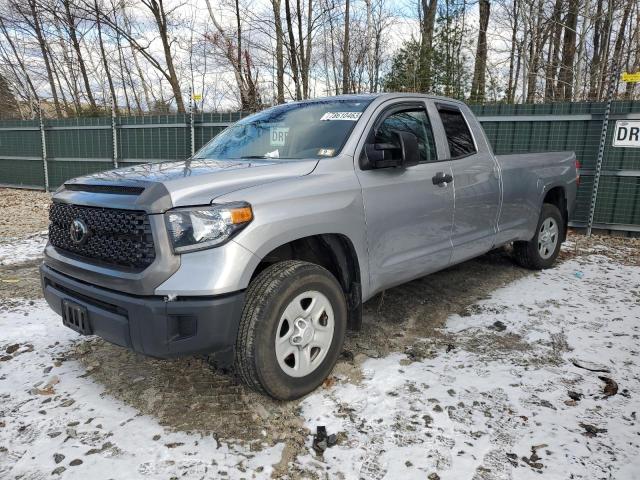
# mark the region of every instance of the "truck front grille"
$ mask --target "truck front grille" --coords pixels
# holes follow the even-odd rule
[[[92,261],[98,261],[119,266],[142,269],[150,265],[155,260],[155,249],[149,220],[146,212],[74,205],[61,203],[52,203],[49,213],[49,242],[57,248],[84,257]],[[83,229],[76,229],[75,235],[71,232],[74,220]],[[83,235],[78,234],[76,230],[83,230]]]

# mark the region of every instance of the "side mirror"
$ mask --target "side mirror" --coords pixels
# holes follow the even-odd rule
[[[397,130],[393,130],[392,133],[396,141],[393,143],[388,143],[366,144],[360,159],[361,169],[373,169],[396,167],[405,168],[419,164],[418,138],[415,135],[409,132]]]
[[[398,139],[400,144],[401,150],[402,167],[405,168],[417,165],[420,159],[419,156],[418,140],[417,136],[410,132],[394,130],[393,133]]]

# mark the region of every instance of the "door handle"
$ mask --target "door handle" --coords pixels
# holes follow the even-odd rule
[[[444,172],[438,172],[432,177],[432,181],[434,185],[447,186],[447,184],[453,181],[453,177],[449,174],[445,174]]]

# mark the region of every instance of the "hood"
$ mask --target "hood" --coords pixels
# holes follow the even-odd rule
[[[296,160],[278,161],[266,159],[254,160],[199,160],[190,160],[144,164],[97,173],[73,179],[65,183],[56,195],[54,200],[86,205],[107,206],[112,208],[143,209],[150,213],[160,213],[172,207],[210,204],[215,198],[235,191],[266,183],[299,177],[311,173],[319,160]]]

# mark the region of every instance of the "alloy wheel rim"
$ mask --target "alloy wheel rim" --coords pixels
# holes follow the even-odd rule
[[[275,346],[276,358],[281,369],[288,375],[292,377],[303,377],[308,375],[318,368],[326,356],[332,344],[335,327],[335,321],[333,309],[328,298],[320,292],[310,290],[296,296],[286,307],[281,317],[276,331]]]
[[[558,226],[554,218],[549,217],[543,221],[540,227],[538,235],[538,250],[541,257],[546,260],[554,254],[558,241],[558,233],[559,231]]]

